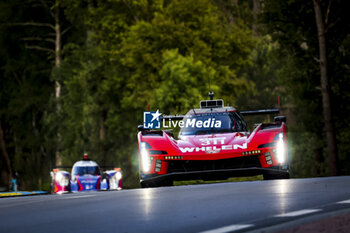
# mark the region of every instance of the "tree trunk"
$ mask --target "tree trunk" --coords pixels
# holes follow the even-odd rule
[[[102,155],[102,161],[105,166],[107,163],[107,153],[105,151],[105,145],[106,131],[105,122],[105,118],[102,113],[102,116],[100,116],[100,128],[99,132],[100,146],[100,152]]]
[[[60,12],[59,11],[59,7],[56,2],[55,13],[55,32],[56,36],[55,43],[55,66],[58,70],[60,68],[61,62],[61,35],[60,20],[59,16]],[[56,89],[55,87],[56,92],[55,95],[58,100],[60,98],[61,90],[61,86],[60,82],[56,80]]]
[[[105,141],[106,130],[105,123],[105,119],[102,115],[100,118],[100,133],[99,131],[100,137],[100,141],[103,142]]]
[[[60,74],[61,56],[61,37],[60,16],[60,11],[59,4],[58,0],[56,0],[55,5],[54,13],[55,27],[55,32],[56,36],[55,43],[55,65],[56,71],[58,75]],[[59,78],[58,81],[56,78],[55,85],[55,94],[57,106],[56,112],[59,117],[61,110],[60,104],[61,86]],[[61,137],[59,132],[57,132],[57,138],[56,159],[56,165],[62,165],[62,157],[60,153]]]
[[[327,141],[327,149],[330,166],[330,171],[332,176],[338,175],[338,169],[337,148],[336,139],[333,119],[332,119],[331,92],[329,84],[328,71],[327,57],[326,44],[326,37],[325,26],[321,9],[320,0],[313,0],[318,34],[319,48],[319,58],[321,78],[321,86],[323,106],[323,114],[325,126]]]
[[[9,174],[10,180],[12,179],[14,175],[13,171],[9,157],[9,156],[7,152],[5,140],[3,131],[1,121],[0,122],[0,142],[2,153],[5,159],[7,167]]]
[[[253,35],[255,35],[256,37],[257,33],[257,16],[259,12],[260,8],[260,5],[258,0],[253,0],[253,15],[254,19],[252,25],[252,27]]]

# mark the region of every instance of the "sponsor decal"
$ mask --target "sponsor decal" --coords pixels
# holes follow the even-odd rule
[[[217,120],[210,118],[204,121],[200,120],[198,120],[195,118],[189,119],[191,118],[187,118],[186,121],[182,120],[178,121],[172,121],[170,118],[168,122],[164,119],[163,120],[163,127],[166,128],[178,127],[183,128],[183,127],[190,128],[188,127],[197,128],[220,128],[222,123],[220,120]]]
[[[240,144],[226,145],[225,144],[226,137],[216,137],[214,138],[202,138],[198,140],[200,141],[202,146],[200,147],[179,147],[182,153],[195,152],[218,153],[221,151],[243,149],[247,149],[247,143]],[[215,145],[213,146],[210,145]]]
[[[246,149],[247,149],[247,143],[243,143],[243,144],[226,145],[216,146],[211,146],[193,147],[179,147],[182,153],[195,152],[200,152],[213,153],[217,153],[221,151],[229,150]]]
[[[92,184],[98,182],[95,180],[81,180],[80,182],[83,184]]]

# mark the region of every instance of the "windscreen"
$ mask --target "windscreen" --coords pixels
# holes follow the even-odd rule
[[[73,174],[74,176],[81,175],[79,176],[86,175],[101,175],[101,172],[99,167],[97,166],[75,166],[73,169]]]
[[[210,134],[225,133],[236,132],[247,131],[245,122],[243,120],[240,115],[235,112],[214,112],[216,113],[186,114],[184,121],[184,127],[182,127],[180,131],[180,135],[186,136],[187,135],[199,135]],[[202,122],[202,124],[198,124],[197,121]]]

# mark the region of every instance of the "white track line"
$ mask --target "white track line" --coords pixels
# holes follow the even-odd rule
[[[223,233],[235,231],[243,229],[254,226],[251,224],[246,224],[244,225],[231,225],[227,226],[214,229],[206,231],[199,232],[202,233]]]
[[[350,204],[350,198],[349,200],[346,200],[342,201],[336,203],[338,204]]]
[[[274,216],[276,217],[294,217],[308,214],[318,212],[322,210],[320,209],[306,209],[302,210],[286,213],[281,214],[277,215]]]
[[[97,195],[85,195],[81,196],[77,196],[65,197],[61,199],[74,199],[83,198],[90,197],[94,197]]]

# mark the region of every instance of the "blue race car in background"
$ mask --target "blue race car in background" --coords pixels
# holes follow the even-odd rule
[[[115,168],[112,170],[108,170],[102,173],[99,165],[95,162],[89,159],[87,154],[84,154],[84,159],[75,163],[72,168],[71,175],[69,172],[59,169],[54,169],[51,173],[51,193],[55,193],[60,194],[68,192],[93,191],[102,190],[118,190],[122,189],[122,174],[120,168]]]

